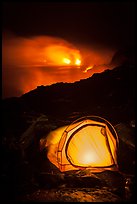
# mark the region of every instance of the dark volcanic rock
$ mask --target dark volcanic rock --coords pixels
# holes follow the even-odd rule
[[[18,98],[12,99],[7,99],[3,100],[3,105],[4,119],[6,124],[10,125],[10,121],[14,121],[12,123],[13,128],[15,123],[13,123],[16,118],[16,122],[23,120],[23,114],[32,112],[39,113],[56,117],[60,118],[68,115],[74,112],[88,112],[88,114],[97,115],[104,117],[110,121],[118,123],[119,122],[127,120],[134,119],[135,95],[135,69],[134,65],[125,64],[112,70],[107,70],[99,74],[95,74],[91,77],[87,79],[84,79],[74,83],[60,83],[54,84],[50,86],[40,86],[36,89],[29,92],[25,94]],[[21,125],[19,123],[19,128]]]
[[[47,160],[45,151],[40,153],[38,143],[40,138],[47,134],[53,128],[69,124],[79,117],[87,115],[97,115],[103,117],[112,123],[112,125],[129,123],[135,120],[135,66],[128,63],[111,70],[107,70],[100,74],[95,74],[91,77],[74,83],[59,83],[48,86],[41,86],[36,89],[29,92],[20,97],[6,99],[2,101],[2,109],[3,113],[2,118],[3,123],[2,136],[2,182],[5,200],[34,201],[41,201],[45,202],[49,201],[78,202],[113,202],[126,200],[130,201],[134,199],[135,195],[133,193],[135,184],[134,179],[134,169],[135,165],[134,148],[134,141],[131,135],[132,133],[127,126],[117,126],[117,130],[120,138],[118,153],[119,172],[114,172],[106,171],[99,174],[93,175],[86,171],[75,172],[66,174],[61,174],[58,169]],[[44,120],[38,121],[36,120],[43,117]],[[25,157],[21,156],[23,151],[25,152]]]

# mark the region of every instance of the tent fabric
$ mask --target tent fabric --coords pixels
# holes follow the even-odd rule
[[[89,168],[94,172],[100,172],[107,169],[112,170],[118,170],[117,159],[117,155],[118,137],[116,132],[113,126],[106,120],[100,117],[96,116],[87,116],[78,119],[68,126],[60,127],[55,130],[50,132],[46,139],[45,145],[48,151],[47,156],[50,161],[58,168],[59,168],[61,172],[65,171],[82,169]]]

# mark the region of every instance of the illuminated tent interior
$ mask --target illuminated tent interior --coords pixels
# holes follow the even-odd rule
[[[113,126],[106,120],[100,117],[96,116],[89,116],[83,117],[78,119],[68,126],[64,126],[50,132],[46,138],[40,140],[40,145],[47,148],[47,156],[51,163],[52,163],[62,172],[72,170],[76,170],[88,168],[95,172],[100,172],[106,170],[106,169],[111,170],[118,170],[117,159],[118,136]]]

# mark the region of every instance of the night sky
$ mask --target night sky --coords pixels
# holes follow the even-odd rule
[[[21,95],[23,92],[19,87],[21,74],[23,76],[23,72],[19,73],[19,69],[12,71],[13,67],[20,67],[15,65],[15,60],[9,57],[14,49],[14,41],[20,51],[26,44],[22,46],[22,39],[33,39],[33,42],[36,42],[38,36],[49,36],[53,38],[60,38],[65,40],[80,48],[79,45],[82,46],[93,48],[93,52],[103,53],[103,48],[105,54],[112,55],[112,50],[118,50],[127,47],[134,47],[135,9],[135,5],[132,1],[110,2],[101,2],[76,3],[39,3],[4,3],[3,6],[3,55],[4,58],[3,63],[3,93],[4,97],[15,96]],[[48,71],[48,76],[49,84],[57,82],[57,77],[50,78]],[[34,86],[41,85],[36,83],[36,84],[30,87],[30,89],[37,88]],[[24,73],[24,77],[29,78],[25,69]],[[11,82],[17,80],[17,84]],[[103,63],[100,56],[100,63]],[[55,73],[51,73],[52,77]],[[15,55],[18,55],[18,50]],[[76,79],[81,77],[79,75]],[[65,82],[65,79],[61,80]],[[43,84],[43,81],[39,82]]]

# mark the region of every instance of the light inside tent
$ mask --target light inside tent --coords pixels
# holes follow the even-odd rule
[[[101,134],[101,128],[103,127],[93,126],[86,126],[86,127],[77,132],[72,138],[69,143],[67,151],[68,156],[74,165],[79,166],[94,166],[98,167],[103,166],[108,166],[112,164],[112,162],[106,141],[106,137]]]
[[[72,123],[71,125],[58,128],[55,130],[50,132],[46,139],[46,146],[48,150],[47,156],[50,161],[58,168],[62,171],[74,170],[84,168],[92,168],[93,171],[101,172],[103,168],[113,169],[113,166],[117,166],[117,157],[116,153],[117,145],[117,135],[115,131],[112,133],[108,126],[104,123],[91,120],[83,120],[82,122]]]

